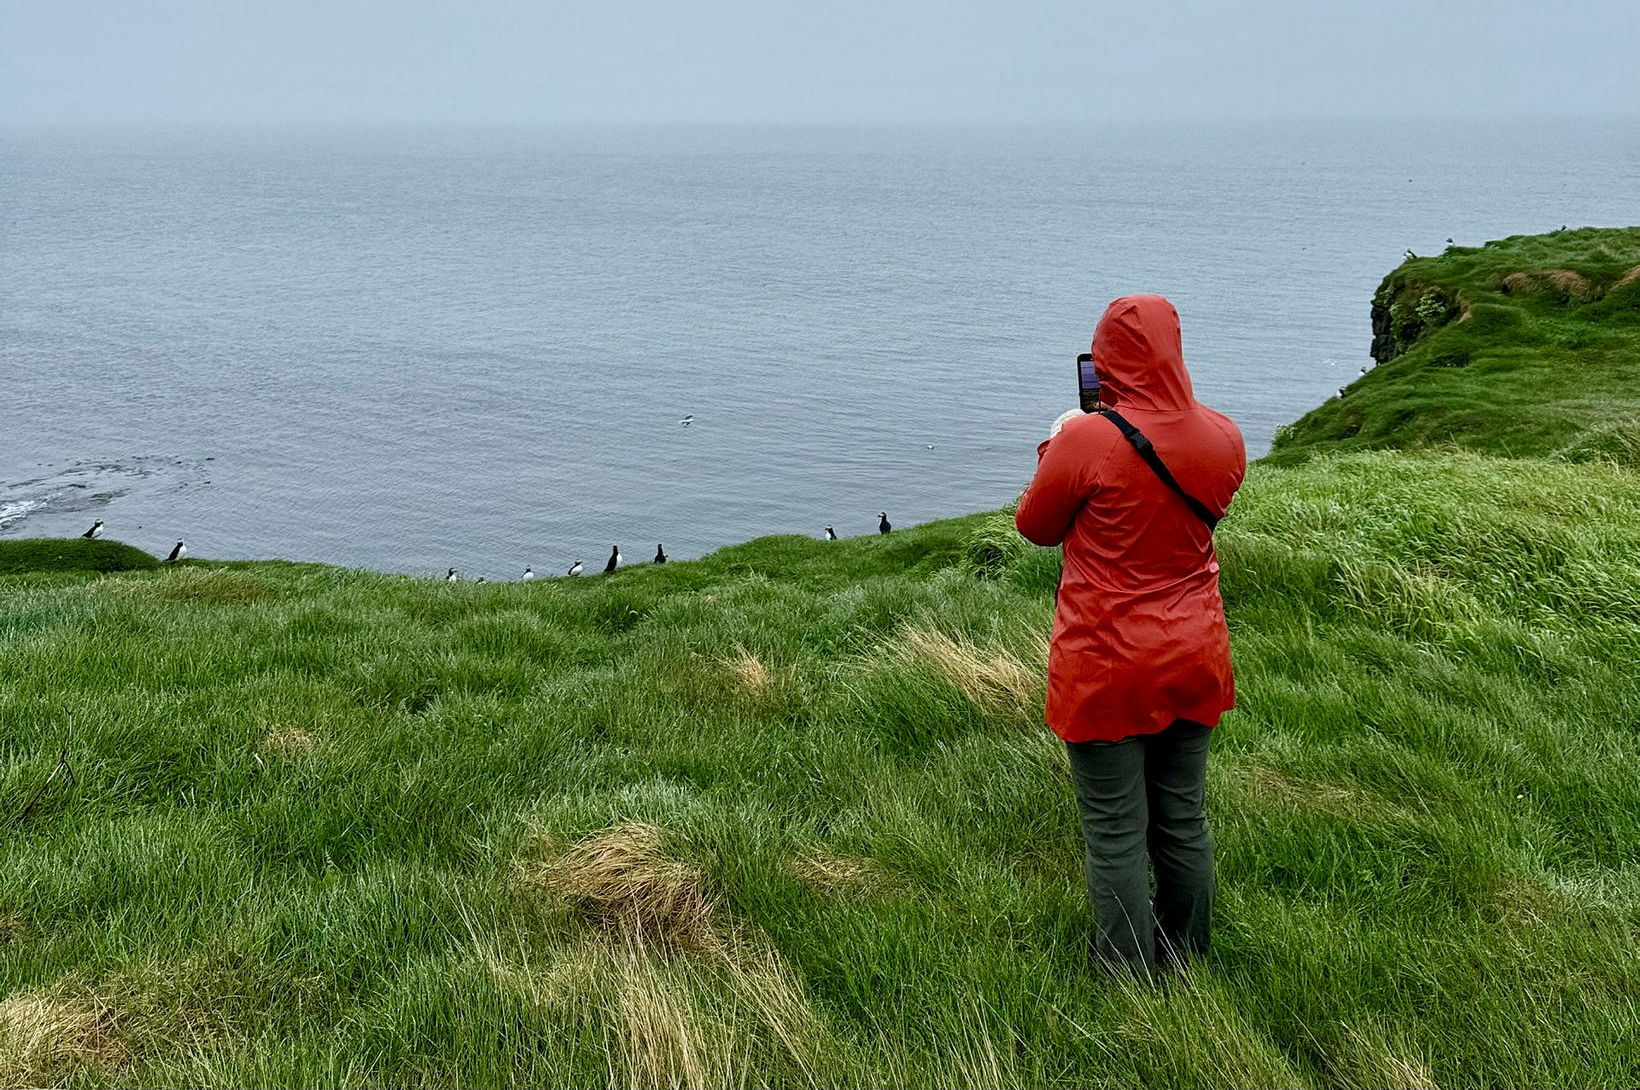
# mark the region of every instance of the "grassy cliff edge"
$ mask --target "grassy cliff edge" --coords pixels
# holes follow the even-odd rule
[[[1177,988],[1135,992],[1089,978],[1078,828],[1062,751],[1040,724],[1043,644],[1058,556],[1022,546],[995,514],[840,542],[766,537],[690,563],[636,567],[614,577],[477,587],[302,565],[189,563],[156,571],[23,571],[22,542],[0,547],[0,1085],[752,1085],[1219,1086],[1633,1085],[1640,1082],[1640,781],[1640,479],[1632,451],[1640,304],[1626,294],[1640,229],[1521,238],[1406,264],[1379,291],[1381,367],[1285,433],[1219,531],[1241,699],[1216,739],[1209,798],[1222,872],[1216,953]],[[1576,272],[1598,297],[1525,289],[1560,269]]]

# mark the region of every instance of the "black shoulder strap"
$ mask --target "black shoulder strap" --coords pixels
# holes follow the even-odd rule
[[[1211,529],[1215,528],[1220,520],[1207,506],[1184,490],[1162,460],[1147,437],[1129,421],[1113,408],[1104,408],[1101,414],[1112,421],[1129,443],[1160,480],[1186,503],[1195,515]]]

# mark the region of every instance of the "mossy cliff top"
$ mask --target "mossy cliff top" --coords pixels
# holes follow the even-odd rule
[[[1272,458],[1285,463],[1323,451],[1374,448],[1458,447],[1511,456],[1547,456],[1577,460],[1605,459],[1640,466],[1640,228],[1586,229],[1513,237],[1473,248],[1453,247],[1440,256],[1411,258],[1384,279],[1372,302],[1372,354],[1379,364],[1333,399],[1278,433]]]

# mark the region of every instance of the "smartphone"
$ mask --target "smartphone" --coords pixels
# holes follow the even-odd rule
[[[1077,356],[1080,406],[1085,413],[1098,412],[1101,408],[1100,395],[1100,384],[1091,353],[1082,353]]]

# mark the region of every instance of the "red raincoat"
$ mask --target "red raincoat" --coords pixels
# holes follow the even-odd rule
[[[1232,665],[1211,529],[1149,468],[1110,420],[1091,414],[1074,418],[1040,447],[1038,471],[1018,507],[1016,525],[1025,537],[1043,547],[1063,544],[1064,559],[1050,649],[1046,721],[1065,741],[1113,740],[1163,730],[1179,717],[1214,726],[1235,701]],[[1228,418],[1196,401],[1182,355],[1179,319],[1171,303],[1157,295],[1125,296],[1110,304],[1095,330],[1092,351],[1104,402],[1113,406],[1147,436],[1182,488],[1222,516],[1245,476],[1246,456],[1241,432]]]

